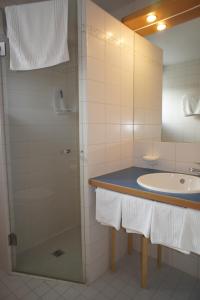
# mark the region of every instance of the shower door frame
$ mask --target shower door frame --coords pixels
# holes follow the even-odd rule
[[[80,182],[79,180],[80,188],[80,201],[81,235],[82,266],[82,283],[87,283],[86,274],[86,255],[85,232],[85,215],[83,206],[84,198],[84,165],[83,160],[84,152],[81,145],[80,141],[83,141],[83,126],[81,122],[82,118],[82,112],[80,109],[80,80],[81,72],[80,68],[81,58],[81,52],[82,32],[81,32],[83,13],[83,6],[82,0],[76,0],[77,4],[78,38],[77,36],[78,42],[78,95],[79,129],[78,149],[79,151],[79,166]],[[3,208],[5,219],[3,222],[3,226],[5,229],[3,233],[3,238],[6,242],[6,260],[5,264],[4,269],[7,273],[16,275],[21,276],[30,276],[34,278],[39,278],[43,279],[52,280],[52,277],[46,277],[39,275],[30,274],[19,272],[13,270],[15,266],[16,256],[16,252],[14,246],[10,246],[8,242],[8,238],[11,232],[15,222],[11,212],[13,212],[11,197],[9,195],[8,163],[8,159],[6,149],[6,128],[5,128],[8,124],[4,121],[2,125],[3,129],[4,150],[5,172],[4,176],[5,186],[6,192],[2,202],[3,206],[2,208],[0,204],[0,209]],[[6,97],[6,78],[4,75],[6,71],[6,65],[5,58],[0,56],[0,105],[2,102],[2,107],[3,111],[2,114],[4,120],[5,116],[4,104]],[[0,11],[4,10],[0,6]],[[61,279],[56,279],[59,281],[64,281]],[[1,190],[0,195],[1,197]]]

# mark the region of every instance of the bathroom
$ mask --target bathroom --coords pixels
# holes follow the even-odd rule
[[[115,174],[123,170],[148,170],[181,173],[181,180],[187,181],[186,174],[198,175],[200,158],[198,101],[200,96],[200,63],[198,30],[200,26],[199,1],[188,1],[176,6],[176,12],[164,18],[168,27],[159,33],[156,29],[157,21],[146,23],[146,17],[152,10],[151,4],[159,16],[159,5],[154,7],[155,1],[120,1],[86,0],[14,1],[0,1],[0,171],[0,299],[141,299],[200,299],[200,260],[197,253],[185,254],[164,245],[159,246],[149,242],[149,250],[145,246],[146,241],[141,234],[131,233],[121,228],[113,230],[97,221],[96,192],[100,187],[106,189],[105,180],[97,177],[107,174]],[[199,209],[200,193],[173,198],[167,192],[166,203],[181,206],[185,200],[196,213]],[[161,197],[154,199],[156,193],[139,190],[131,195],[162,202]],[[27,59],[26,66],[19,55],[19,49],[39,60],[36,67],[36,60]],[[184,17],[173,26],[170,22],[170,17],[179,16],[181,10]],[[8,18],[15,11],[22,15],[17,21]],[[49,15],[55,1],[59,15]],[[17,31],[13,21],[27,24]],[[125,186],[124,191],[107,188],[120,194],[129,194]],[[53,17],[59,30],[54,33]],[[133,18],[140,27],[134,29]],[[24,42],[18,45],[16,35]],[[138,11],[144,23],[140,23]],[[147,271],[147,257],[149,267]],[[142,259],[140,263],[140,250]]]

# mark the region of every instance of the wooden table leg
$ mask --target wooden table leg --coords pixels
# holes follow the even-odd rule
[[[115,255],[116,257],[116,230],[113,228],[111,228],[111,271],[114,272],[115,272],[116,268],[115,262],[116,258]]]
[[[128,233],[128,255],[131,255],[132,254],[133,244],[133,234],[132,233]]]
[[[146,288],[147,286],[148,267],[148,239],[146,237],[142,236],[141,253],[141,286],[142,288]]]
[[[159,245],[157,247],[157,268],[160,269],[161,268],[162,258],[162,247],[163,246]]]

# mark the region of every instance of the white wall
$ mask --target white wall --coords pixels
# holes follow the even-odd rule
[[[134,55],[135,59],[134,74],[134,139],[137,140],[145,139],[156,140],[161,140],[161,130],[162,122],[161,118],[162,114],[162,84],[163,62],[163,51],[139,35],[135,33],[135,40]]]
[[[183,96],[187,95],[200,97],[200,60],[193,60],[182,63],[169,65],[164,67],[163,88],[163,110],[162,115],[163,123],[162,136],[162,140],[165,141],[190,142],[200,142],[200,117],[199,115],[187,117],[184,116],[183,105]]]
[[[82,64],[80,86],[81,91],[80,104],[82,115],[83,136],[82,145],[85,153],[84,162],[84,200],[83,205],[85,213],[86,249],[86,273],[88,281],[92,281],[109,268],[109,229],[98,224],[95,220],[95,191],[88,186],[88,179],[92,177],[121,169],[132,166],[133,162],[133,156],[132,152],[133,146],[133,49],[134,37],[133,32],[90,1],[86,1],[86,20],[82,27]],[[118,233],[118,257],[122,256],[126,250],[126,235]]]

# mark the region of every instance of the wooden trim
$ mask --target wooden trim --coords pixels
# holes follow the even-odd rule
[[[148,245],[149,241],[147,237],[142,236],[141,245],[141,287],[143,288],[147,288],[148,269]]]
[[[132,233],[128,233],[128,251],[127,251],[129,256],[130,255],[132,254],[133,246],[133,234]]]
[[[161,268],[162,260],[162,247],[163,246],[159,245],[157,247],[157,268],[160,269]]]
[[[151,192],[144,191],[137,189],[122,186],[104,182],[101,181],[96,179],[89,179],[89,184],[94,187],[97,188],[97,187],[106,189],[121,193],[130,195],[146,199],[165,203],[177,206],[188,208],[199,210],[200,210],[200,202],[195,202],[191,200],[187,200],[175,197],[170,197],[169,195],[159,194]]]
[[[172,27],[179,24],[195,18],[200,16],[199,14],[199,10],[198,6],[200,5],[200,0],[163,0],[137,11],[122,19],[123,23],[133,30],[144,36],[155,32],[156,23],[165,20],[168,28]],[[156,22],[151,24],[147,23],[146,18],[150,12],[154,12],[156,14],[157,18]]]
[[[116,230],[113,228],[111,228],[111,271],[114,272],[116,271]]]
[[[165,21],[165,23],[167,27],[167,29],[169,29],[180,24],[191,20],[196,18],[200,17],[200,7],[199,7],[194,10],[188,12],[171,18]],[[142,36],[146,36],[152,34],[157,33],[157,24],[152,24],[151,26],[145,27],[138,30],[135,31]]]

